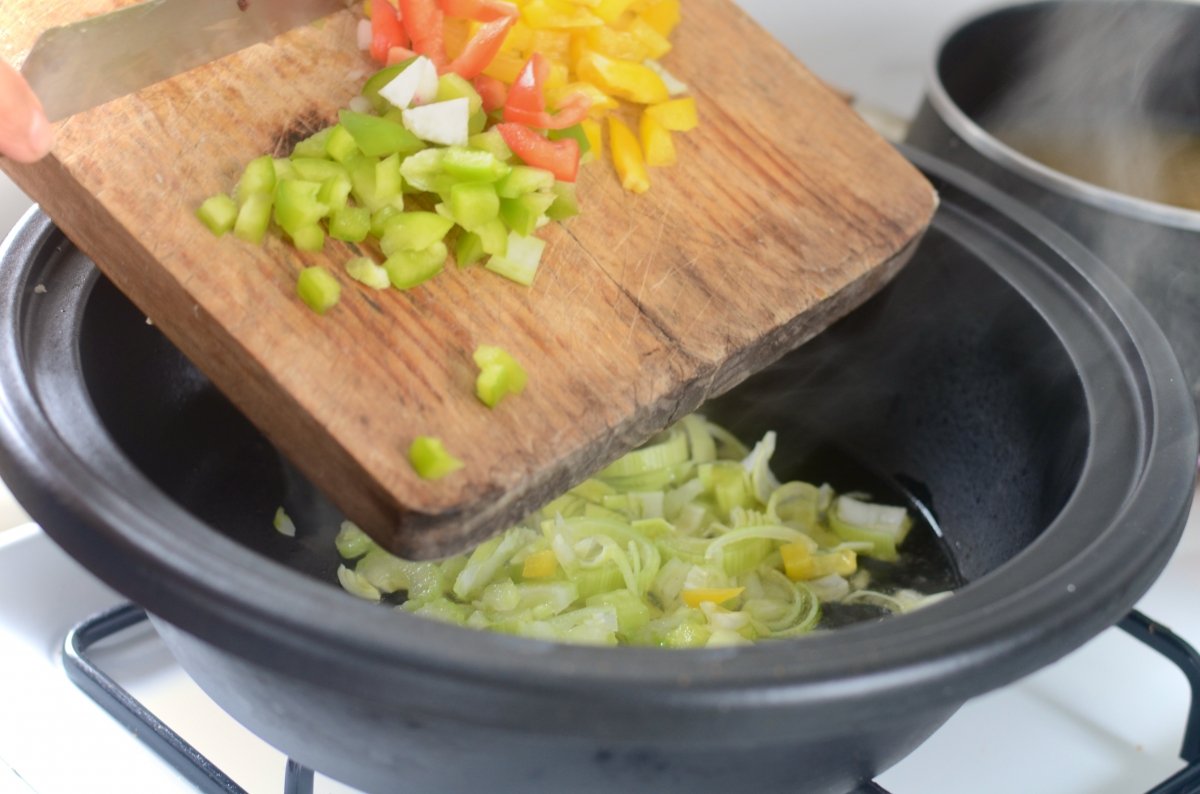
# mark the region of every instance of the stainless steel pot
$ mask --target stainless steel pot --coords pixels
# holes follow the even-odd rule
[[[1128,167],[1141,168],[1132,146],[1103,149],[1107,134],[1127,127],[1131,117],[1145,118],[1160,129],[1200,136],[1200,4],[1167,0],[1043,0],[1001,7],[967,20],[945,37],[932,64],[927,94],[905,140],[967,170],[1025,203],[1077,237],[1122,278],[1159,323],[1176,352],[1195,403],[1200,406],[1200,211],[1154,202],[1085,182],[1043,164],[997,137],[1000,126],[1028,134],[1067,127],[1078,132],[1078,147],[1096,147],[1095,156],[1125,160]]]

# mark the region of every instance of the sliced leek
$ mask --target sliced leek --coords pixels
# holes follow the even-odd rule
[[[861,556],[892,560],[912,523],[904,508],[873,504],[858,495],[836,497],[831,488],[797,481],[780,483],[769,466],[778,438],[769,432],[750,451],[725,430],[694,414],[682,421],[470,553],[438,563],[413,563],[389,554],[347,522],[335,542],[347,565],[338,574],[346,590],[376,602],[386,593],[405,592],[402,610],[446,622],[545,640],[606,645],[625,644],[680,648],[730,646],[807,634],[819,625],[822,602],[871,603],[893,612],[907,611],[937,598],[902,590],[888,594],[871,589],[868,571],[859,567]]]

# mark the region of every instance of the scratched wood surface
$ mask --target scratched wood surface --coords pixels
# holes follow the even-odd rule
[[[203,197],[231,188],[244,163],[262,152],[284,153],[295,139],[329,123],[357,91],[369,66],[355,49],[355,15],[348,11],[59,123],[53,156],[34,166],[0,165],[149,317],[342,509],[393,550],[417,558],[454,552],[499,529],[818,332],[878,290],[904,263],[933,214],[937,197],[919,174],[765,32],[727,0],[689,0],[666,66],[689,83],[700,108],[701,128],[677,137],[680,165],[652,172],[653,190],[641,197],[622,192],[608,164],[585,167],[579,186],[584,215],[543,232],[549,243],[534,287],[522,288],[479,268],[447,272],[413,291],[375,293],[340,275],[340,265],[355,252],[332,240],[320,254],[302,254],[273,239],[259,248],[228,237],[216,240],[192,216]],[[124,0],[0,0],[0,55],[18,65],[41,30],[130,4]],[[474,400],[472,352],[480,344],[501,345],[527,367],[530,387],[490,411]],[[411,471],[404,453],[416,434],[438,435],[467,467],[440,481],[422,481]],[[339,272],[344,297],[326,317],[316,317],[293,296],[298,270],[318,263]]]

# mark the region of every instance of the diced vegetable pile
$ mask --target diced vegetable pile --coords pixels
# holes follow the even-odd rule
[[[259,157],[246,167],[233,196],[212,196],[197,214],[217,235],[230,230],[244,240],[261,243],[273,223],[299,250],[322,251],[328,236],[354,245],[359,254],[347,257],[345,275],[372,289],[410,289],[441,272],[453,247],[459,267],[485,262],[488,269],[524,285],[532,284],[545,244],[533,234],[541,225],[577,214],[573,172],[535,167],[516,162],[506,140],[515,137],[506,123],[486,131],[480,98],[468,82],[452,72],[439,77],[430,60],[420,57],[380,71],[367,82],[362,96],[376,112],[340,111],[340,122],[298,143],[288,158]],[[336,277],[322,268],[311,268],[301,273],[297,293],[315,312],[325,313],[337,302],[340,291]],[[409,106],[415,97],[428,96],[428,104]]]
[[[566,134],[597,153],[602,151],[600,120],[609,115],[613,161],[625,188],[641,193],[650,187],[645,167],[673,165],[676,155],[671,133],[688,131],[697,125],[695,101],[683,96],[688,89],[658,62],[672,50],[670,36],[681,20],[681,0],[466,0],[398,0],[396,5],[380,0],[360,32],[360,43],[378,62],[396,62],[418,54],[428,56],[440,70],[453,72],[473,81],[488,111],[502,111],[503,121],[550,133],[549,139],[561,138],[554,131],[572,129]],[[612,112],[624,104],[624,111],[637,117],[640,139]],[[528,145],[547,152],[550,148],[530,138]]]
[[[780,483],[769,468],[777,437],[770,432],[750,451],[723,429],[694,414],[471,553],[438,562],[410,562],[384,551],[352,523],[344,523],[335,543],[345,561],[337,575],[347,591],[374,602],[396,592],[406,595],[400,609],[453,624],[554,641],[608,645],[625,644],[675,648],[724,646],[805,634],[817,627],[823,602],[868,603],[901,613],[936,598],[905,590],[889,593],[871,590],[869,572],[858,565],[860,555],[892,563],[913,523],[904,508],[869,503],[865,498],[798,481]]]
[[[384,67],[367,80],[360,97],[339,115],[339,122],[298,143],[288,158],[259,157],[247,166],[233,195],[210,196],[196,213],[213,233],[260,243],[273,225],[301,251],[323,251],[328,236],[352,245],[359,255],[347,258],[344,274],[372,289],[410,289],[439,274],[452,252],[459,267],[478,264],[521,285],[532,285],[546,244],[533,234],[548,222],[565,220],[579,212],[575,186],[581,162],[601,153],[601,118],[608,117],[612,162],[624,187],[639,193],[649,188],[648,166],[668,166],[677,159],[671,133],[691,130],[697,122],[694,100],[677,96],[687,89],[656,62],[672,48],[668,37],[680,19],[680,0],[517,0],[373,0],[359,29],[359,45]],[[317,313],[327,312],[340,298],[340,284],[331,273],[310,269],[301,274],[297,295]],[[638,106],[640,138],[614,113]]]

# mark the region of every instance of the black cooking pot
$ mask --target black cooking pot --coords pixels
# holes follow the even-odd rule
[[[1062,133],[1088,156],[1144,171],[1152,167],[1141,150],[1148,141],[1129,135],[1133,119],[1145,119],[1161,131],[1200,136],[1200,4],[1165,0],[1050,0],[1002,7],[968,20],[949,34],[939,48],[930,74],[927,94],[905,140],[958,165],[1025,202],[1076,236],[1110,266],[1152,313],[1175,349],[1196,404],[1200,399],[1200,211],[1150,201],[1077,179],[1027,156],[1028,144],[1019,150],[1001,141],[1003,128],[1027,137]]]
[[[0,269],[0,474],[53,538],[108,583],[150,609],[160,632],[186,671],[234,717],[300,762],[368,791],[773,792],[844,791],[881,772],[917,746],[970,697],[1012,681],[1062,656],[1120,618],[1158,575],[1179,538],[1190,503],[1198,440],[1190,399],[1165,339],[1119,281],[1077,244],[1027,210],[949,167],[912,153],[941,194],[942,205],[916,257],[889,288],[833,328],[709,408],[748,439],[767,428],[779,430],[783,475],[811,450],[834,447],[899,486],[935,518],[968,583],[958,594],[915,613],[755,647],[687,651],[571,647],[453,627],[358,601],[336,585],[335,512],[41,214],[31,214],[6,245]],[[299,524],[295,540],[274,532],[270,517],[281,503]]]

